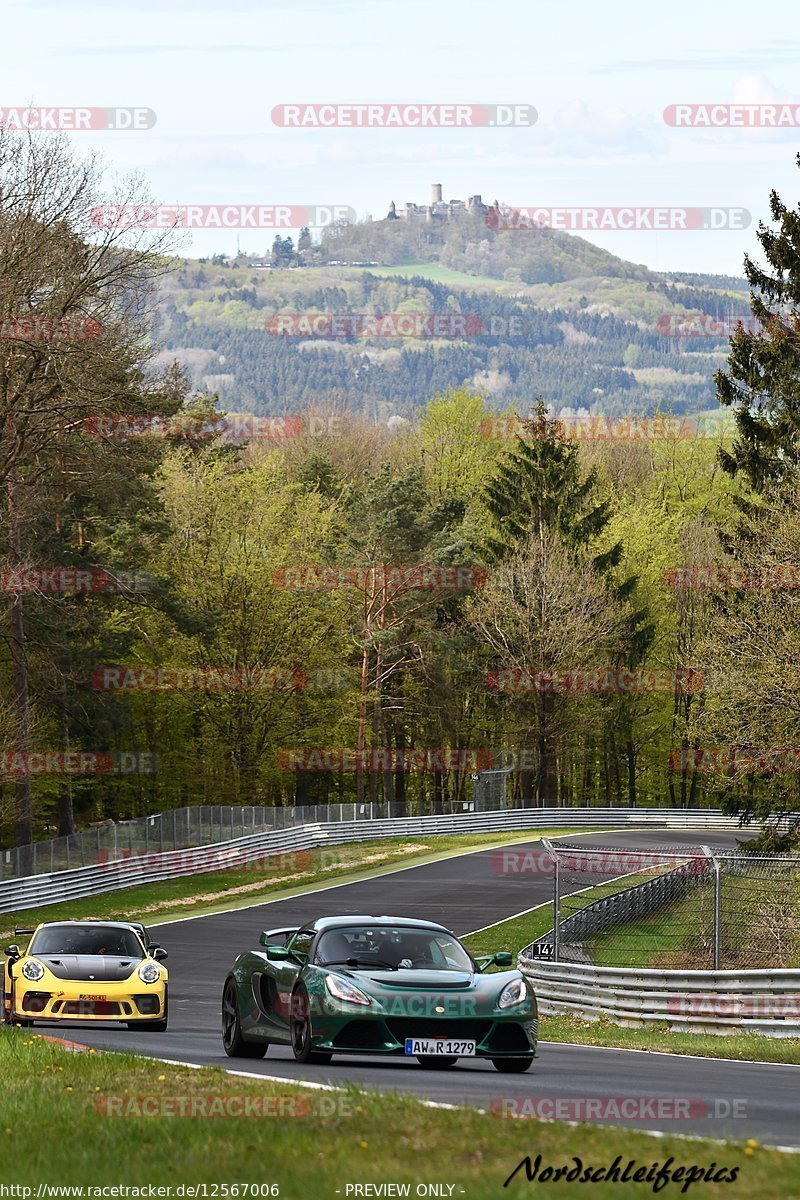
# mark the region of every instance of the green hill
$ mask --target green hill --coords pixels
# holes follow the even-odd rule
[[[539,393],[556,408],[583,408],[614,413],[651,411],[657,407],[683,412],[715,406],[712,376],[727,352],[726,337],[664,336],[664,320],[692,311],[728,318],[747,312],[747,288],[743,279],[691,274],[666,276],[616,257],[580,237],[546,230],[497,232],[470,214],[433,224],[382,220],[326,230],[321,243],[299,251],[279,238],[265,257],[182,261],[162,285],[160,338],[165,346],[163,360],[176,357],[186,365],[198,390],[217,391],[225,409],[270,414],[290,412],[316,404],[340,404],[382,420],[395,413],[407,416],[432,395],[462,384],[485,393],[499,409],[513,402],[525,406]],[[373,336],[358,329],[359,314],[462,315],[468,332],[459,337],[457,320],[446,337]],[[296,314],[338,314],[345,332],[338,336],[276,336],[276,329],[291,327]]]

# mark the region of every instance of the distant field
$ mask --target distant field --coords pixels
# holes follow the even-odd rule
[[[496,278],[464,273],[436,263],[414,263],[391,266],[375,266],[363,268],[342,268],[343,271],[366,272],[380,276],[397,276],[404,277],[419,276],[439,283],[477,287],[483,287],[511,292],[526,290],[525,284],[512,283]]]

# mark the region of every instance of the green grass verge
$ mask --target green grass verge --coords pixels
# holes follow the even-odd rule
[[[635,1049],[651,1052],[664,1051],[671,1053],[750,1061],[795,1064],[800,1063],[800,1039],[771,1038],[747,1032],[727,1035],[671,1032],[668,1025],[653,1023],[641,1028],[626,1028],[604,1019],[594,1022],[586,1022],[571,1016],[543,1016],[540,1025],[540,1037],[545,1041]]]
[[[787,968],[800,967],[800,899],[798,895],[798,876],[786,881],[723,875],[721,891],[721,969],[768,969],[777,965]],[[684,897],[650,916],[606,930],[586,940],[585,945],[597,965],[669,969],[710,969],[713,914],[713,884],[703,883]]]
[[[755,1145],[653,1137],[629,1130],[511,1120],[473,1110],[430,1108],[415,1098],[358,1091],[319,1092],[279,1082],[238,1078],[214,1069],[189,1070],[123,1054],[74,1054],[21,1030],[1,1030],[0,1069],[3,1080],[3,1184],[8,1185],[144,1185],[165,1186],[212,1184],[277,1184],[282,1200],[344,1198],[347,1183],[408,1184],[443,1182],[455,1185],[451,1195],[476,1200],[494,1200],[505,1193],[502,1185],[526,1155],[547,1165],[573,1167],[573,1155],[596,1168],[610,1165],[614,1157],[646,1167],[672,1159],[672,1166],[737,1169],[734,1183],[694,1183],[689,1194],[701,1200],[717,1197],[780,1200],[798,1194],[800,1159]],[[596,1182],[589,1188],[595,1200],[610,1200],[620,1194],[619,1183]],[[653,1196],[653,1184],[627,1184],[625,1196]],[[531,1194],[521,1171],[509,1186],[509,1194]],[[566,1198],[585,1194],[579,1184],[553,1189]],[[664,1189],[664,1196],[681,1195],[679,1182]],[[173,1115],[189,1110],[238,1115]],[[502,1076],[497,1076],[497,1101],[504,1095]]]
[[[0,939],[9,937],[15,927],[31,927],[41,921],[90,916],[108,919],[141,920],[146,924],[181,916],[202,914],[289,896],[334,882],[338,884],[369,878],[394,867],[418,865],[467,851],[577,832],[573,830],[539,829],[502,834],[471,834],[424,836],[412,839],[379,839],[269,856],[259,863],[236,869],[201,873],[156,883],[135,886],[89,898],[0,915]]]
[[[552,904],[549,902],[528,913],[503,922],[477,933],[468,935],[462,939],[474,955],[486,954],[501,950],[509,950],[515,953],[535,939],[546,933],[552,926]]]
[[[652,915],[602,932],[586,940],[586,946],[598,966],[653,967],[683,969],[711,969],[713,965],[710,955],[710,917],[709,902],[713,903],[712,888],[702,887],[683,899],[673,903]],[[699,945],[703,931],[707,935],[705,955]]]
[[[475,954],[489,953],[493,949],[507,949],[518,951],[553,927],[552,904],[548,902],[526,913],[471,935],[463,939]],[[611,893],[623,891],[653,877],[648,873],[629,875],[623,880],[616,880],[591,887],[582,894],[569,897],[569,914],[573,913]],[[562,908],[562,921],[566,914]]]

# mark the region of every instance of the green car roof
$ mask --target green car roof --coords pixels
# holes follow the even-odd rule
[[[417,927],[437,930],[450,933],[448,929],[441,924],[410,917],[385,915],[356,914],[351,915],[323,917],[307,923],[301,928],[318,930],[351,925],[355,923],[360,923],[379,926],[411,925]]]

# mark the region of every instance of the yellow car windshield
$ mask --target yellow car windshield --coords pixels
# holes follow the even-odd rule
[[[35,935],[28,952],[37,955],[70,954],[83,955],[108,955],[140,959],[144,957],[142,946],[132,930],[113,926],[93,925],[89,926],[49,925],[39,930]]]

